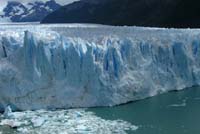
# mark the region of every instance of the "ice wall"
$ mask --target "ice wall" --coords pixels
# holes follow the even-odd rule
[[[102,106],[111,106],[151,96],[172,90],[182,89],[193,86],[200,85],[200,30],[180,29],[181,30],[171,29],[141,28],[135,27],[124,27],[65,25],[4,25],[0,30],[0,109],[4,109],[8,105],[17,110],[30,110],[45,108],[45,109]]]

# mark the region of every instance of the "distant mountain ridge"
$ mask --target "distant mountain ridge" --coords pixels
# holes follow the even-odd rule
[[[0,15],[2,20],[3,19],[5,18],[8,19],[13,22],[32,22],[41,21],[45,16],[61,7],[55,0],[50,0],[46,2],[40,1],[31,2],[26,4],[22,4],[21,2],[15,1],[8,1],[8,2],[7,6],[3,9],[3,13]]]
[[[199,16],[200,8],[200,0],[102,0],[82,0],[77,2],[67,5],[52,13],[43,19],[42,23],[94,23],[110,25],[126,25],[130,26],[134,25],[139,26],[162,27],[174,27],[183,28],[192,27],[190,28],[196,27],[200,27],[200,14]]]

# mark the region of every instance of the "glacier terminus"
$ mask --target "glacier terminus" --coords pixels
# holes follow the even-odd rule
[[[0,111],[9,105],[14,110],[27,110],[48,109],[105,106],[113,106],[148,97],[176,89],[180,90],[189,87],[200,85],[200,29],[172,29],[156,28],[134,27],[118,27],[98,25],[68,24],[52,24],[48,25],[28,24],[1,24],[0,29]]]

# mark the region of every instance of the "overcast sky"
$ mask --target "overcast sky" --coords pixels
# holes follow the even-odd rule
[[[27,3],[33,1],[44,1],[44,2],[49,0],[0,0],[0,13],[6,5],[7,3],[7,1],[18,1],[22,3]],[[72,2],[77,1],[79,0],[54,0],[58,3],[64,5],[71,3]]]

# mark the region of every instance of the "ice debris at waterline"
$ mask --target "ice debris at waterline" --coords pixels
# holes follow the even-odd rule
[[[15,110],[26,110],[63,108],[78,107],[110,106],[144,98],[175,89],[181,89],[197,85],[200,85],[200,29],[163,29],[151,28],[129,27],[118,27],[95,25],[22,25],[3,25],[0,29],[0,109],[4,109],[8,104]]]
[[[109,134],[113,133],[118,134],[125,134],[127,130],[128,131],[134,131],[138,129],[138,127],[131,124],[125,121],[121,120],[114,120],[112,121],[103,119],[97,116],[92,112],[89,112],[82,109],[75,109],[71,110],[49,111],[42,110],[36,111],[14,112],[8,114],[11,116],[3,116],[3,118],[0,123],[0,126],[9,126],[15,130],[14,133],[19,134],[62,134]]]

